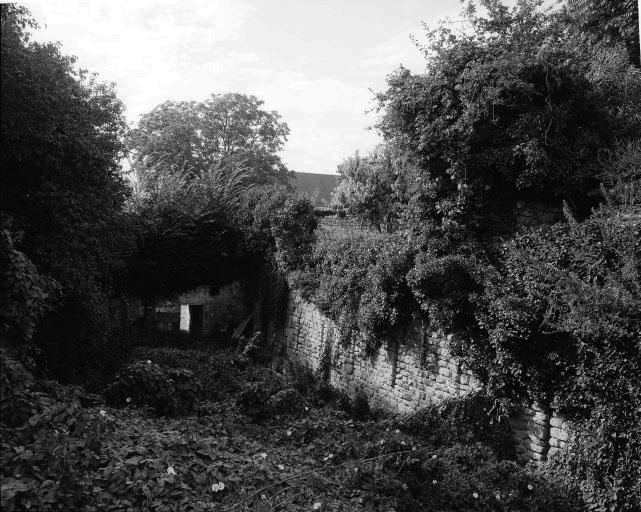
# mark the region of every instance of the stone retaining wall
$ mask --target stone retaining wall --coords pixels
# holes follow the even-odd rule
[[[363,340],[354,340],[347,346],[340,346],[336,324],[320,312],[317,307],[303,300],[293,291],[288,302],[286,319],[282,328],[270,332],[270,336],[289,360],[317,370],[322,367],[328,370],[330,383],[352,396],[360,390],[367,395],[371,405],[389,411],[404,413],[416,411],[432,403],[465,395],[480,388],[480,384],[458,359],[450,353],[448,336],[438,333],[425,334],[419,326],[413,326],[384,344],[373,357],[367,357]],[[563,448],[568,441],[569,431],[567,423],[555,413],[537,404],[523,408],[522,414],[511,419],[517,456],[521,460],[541,460]]]

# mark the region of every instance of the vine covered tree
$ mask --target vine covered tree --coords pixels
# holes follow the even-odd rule
[[[560,203],[563,198],[587,213],[591,204],[587,193],[598,186],[599,162],[617,140],[636,136],[641,130],[641,112],[637,106],[641,91],[641,76],[629,62],[622,49],[586,46],[584,34],[567,24],[562,14],[543,11],[539,1],[519,2],[510,9],[497,0],[480,1],[485,14],[478,13],[473,3],[468,6],[467,13],[471,31],[456,33],[446,25],[428,34],[427,45],[419,45],[425,54],[427,65],[425,74],[415,74],[402,67],[389,77],[387,90],[377,96],[382,115],[378,127],[385,139],[411,155],[417,164],[418,172],[413,180],[415,200],[411,204],[420,216],[443,226],[461,227],[471,233],[493,233],[510,230],[503,224],[518,197],[550,199]]]

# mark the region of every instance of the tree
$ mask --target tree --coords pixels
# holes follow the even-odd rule
[[[137,128],[130,133],[127,143],[133,157],[133,166],[143,186],[163,173],[185,172],[187,176],[197,176],[215,167],[224,168],[241,167],[251,172],[256,183],[287,183],[288,172],[277,153],[281,150],[289,132],[287,125],[281,121],[277,112],[261,109],[263,102],[255,97],[237,93],[213,94],[204,102],[165,102],[142,116]]]
[[[491,235],[512,230],[511,212],[516,199],[536,197],[559,202],[564,199],[587,211],[591,205],[587,193],[598,186],[599,160],[618,139],[636,136],[641,130],[641,113],[631,99],[640,92],[641,76],[628,65],[622,65],[614,50],[605,57],[583,43],[583,39],[556,14],[540,11],[540,1],[524,1],[509,9],[497,0],[484,0],[485,16],[476,13],[474,3],[467,9],[471,31],[456,34],[446,26],[427,34],[429,43],[420,46],[426,55],[427,67],[425,74],[416,75],[402,67],[388,78],[388,89],[377,96],[382,115],[378,127],[387,142],[408,153],[421,171],[412,179],[415,210],[443,225],[478,235]]]
[[[44,319],[35,337],[41,345],[49,362],[70,377],[74,371],[92,370],[79,362],[82,354],[100,357],[96,346],[108,346],[108,333],[112,325],[109,302],[116,278],[122,266],[123,234],[121,208],[128,192],[120,173],[125,125],[122,106],[112,85],[100,82],[96,77],[74,67],[74,58],[63,55],[58,45],[30,42],[28,30],[37,26],[26,8],[4,3],[1,7],[1,96],[0,205],[3,228],[22,234],[16,249],[24,253],[36,266],[39,272],[56,280],[63,287],[60,305]]]
[[[391,146],[380,146],[374,151],[363,157],[357,152],[353,157],[348,157],[338,166],[339,182],[333,194],[333,202],[338,206],[345,208],[349,214],[357,216],[378,230],[391,232],[398,226],[399,218],[403,213],[403,209],[406,205],[406,179],[413,171],[411,161]]]

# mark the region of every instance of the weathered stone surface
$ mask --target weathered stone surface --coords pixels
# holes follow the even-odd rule
[[[536,412],[532,417],[532,421],[537,424],[540,425],[548,425],[549,421],[549,415],[542,412]]]
[[[527,446],[529,451],[537,453],[542,454],[547,451],[547,446],[535,443],[531,443]]]
[[[569,436],[568,432],[560,428],[554,427],[553,426],[550,430],[550,434],[551,438],[554,438],[563,441],[568,441],[569,437]]]
[[[565,422],[559,417],[555,415],[553,415],[550,419],[550,426],[553,427],[561,428]]]

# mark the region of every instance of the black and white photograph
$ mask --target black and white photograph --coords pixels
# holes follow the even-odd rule
[[[29,0],[0,4],[0,510],[14,512],[641,512],[641,0]]]

